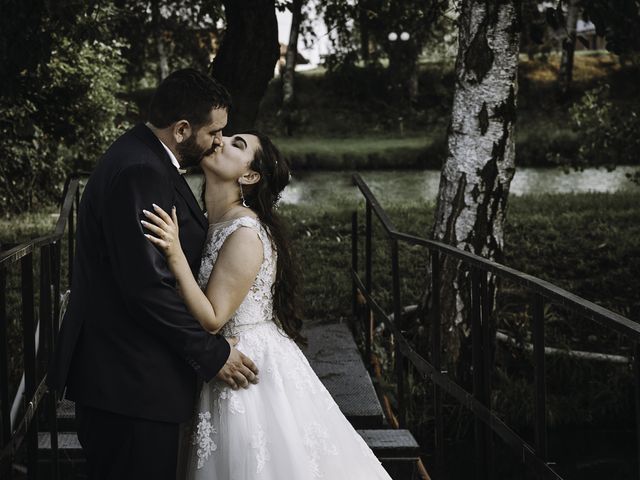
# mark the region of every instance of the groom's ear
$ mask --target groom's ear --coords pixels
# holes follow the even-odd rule
[[[185,141],[190,137],[193,132],[190,123],[186,120],[179,120],[173,125],[173,129],[172,133],[177,144],[179,144]]]

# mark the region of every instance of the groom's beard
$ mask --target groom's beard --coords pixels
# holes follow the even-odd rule
[[[200,163],[203,157],[209,155],[214,152],[215,146],[213,145],[208,149],[204,149],[198,145],[194,134],[189,137],[186,141],[177,145],[177,149],[180,156],[180,164],[182,168],[186,168],[196,166]]]

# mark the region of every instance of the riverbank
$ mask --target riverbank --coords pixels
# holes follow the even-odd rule
[[[349,67],[335,73],[301,72],[295,75],[299,107],[286,122],[280,112],[280,78],[273,79],[260,106],[257,128],[274,137],[276,143],[298,169],[399,168],[439,168],[446,155],[446,135],[453,95],[454,75],[453,64],[425,63],[420,65],[418,102],[412,109],[400,109],[397,99],[390,98],[382,86],[387,73],[384,69]],[[581,142],[580,132],[571,120],[570,108],[588,90],[603,83],[610,83],[613,104],[635,102],[640,93],[635,81],[636,71],[622,66],[617,57],[606,52],[580,52],[575,59],[573,88],[567,95],[559,95],[557,81],[559,57],[553,54],[546,60],[521,57],[519,73],[518,108],[515,130],[516,162],[518,166],[552,166],[556,154],[565,158],[575,158]],[[287,124],[293,135],[285,135]]]
[[[272,139],[296,170],[307,170],[391,169],[395,168],[412,169],[440,169],[446,156],[446,126],[439,124],[427,128],[427,134],[409,135],[390,132],[385,137],[368,135],[346,138],[288,137],[277,136]],[[579,148],[578,135],[570,129],[564,128],[558,129],[547,123],[538,127],[534,126],[527,130],[516,129],[516,159],[519,166],[551,167],[557,165],[547,158],[546,153],[561,151],[569,157],[574,156]]]
[[[512,196],[509,201],[504,264],[552,282],[579,295],[640,321],[640,299],[637,294],[640,290],[640,236],[640,189],[623,192]],[[342,197],[334,197],[335,205],[329,202],[304,202],[298,205],[284,204],[279,209],[290,222],[295,246],[300,257],[305,259],[305,291],[306,317],[316,320],[328,315],[334,317],[348,315],[350,308],[350,283],[346,268],[350,263],[351,212],[355,203]],[[417,196],[408,195],[389,201],[382,196],[380,200],[399,230],[423,236],[427,235],[432,219],[434,204]],[[56,206],[47,211],[0,218],[0,244],[20,242],[51,232],[57,219]],[[421,278],[421,253],[410,253],[406,278]],[[421,286],[411,287],[407,282],[407,302],[412,298],[411,292],[419,296]],[[386,271],[386,265],[379,263],[379,271]],[[386,244],[381,243],[382,255]]]

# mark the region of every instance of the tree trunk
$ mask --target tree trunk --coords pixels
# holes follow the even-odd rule
[[[370,38],[369,31],[369,8],[367,0],[360,0],[358,4],[359,9],[358,18],[359,22],[360,42],[361,57],[365,65],[368,65],[370,60],[369,49]]]
[[[158,76],[158,83],[162,82],[169,74],[169,69],[167,56],[164,41],[162,27],[162,19],[160,11],[160,0],[153,0],[151,4],[152,24],[154,41],[156,45],[156,49],[158,56],[157,72]]]
[[[393,101],[398,107],[399,111],[405,111],[410,108],[417,100],[418,90],[418,52],[413,42],[413,38],[406,42],[397,40],[390,45],[389,53],[389,75]]]
[[[448,154],[442,169],[432,235],[433,239],[499,262],[503,253],[505,216],[510,183],[515,171],[514,126],[516,110],[517,76],[519,45],[519,21],[518,0],[463,0],[459,23],[459,47],[456,65],[456,82],[451,121],[448,133]],[[465,384],[469,379],[471,318],[470,313],[470,277],[468,269],[449,256],[440,264],[442,272],[440,298],[444,356],[450,370],[458,373],[458,378]],[[491,275],[488,279],[488,299],[494,299],[496,289],[495,278]],[[427,292],[422,302],[428,302],[433,292]],[[495,302],[490,300],[489,311]]]
[[[579,14],[579,0],[570,0],[568,4],[568,9],[566,19],[566,36],[562,42],[563,46],[562,54],[559,71],[559,79],[561,91],[563,94],[568,92],[571,86],[575,47],[576,43],[576,27]]]
[[[294,80],[297,52],[298,54],[297,46],[302,13],[302,0],[293,0],[291,7],[292,19],[289,42],[286,53],[286,62],[283,71],[282,80],[283,102],[283,109],[286,115],[293,108],[295,95],[294,84]]]
[[[274,73],[275,64],[279,57],[278,34],[274,0],[223,0],[225,11],[227,28],[219,50],[212,64],[211,75],[225,86],[231,92],[233,104],[225,132],[237,132],[253,128],[257,115],[260,102]]]

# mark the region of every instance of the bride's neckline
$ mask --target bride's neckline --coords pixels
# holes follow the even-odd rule
[[[248,215],[243,215],[238,217],[227,220],[221,222],[213,223],[209,224],[209,229],[216,228],[222,225],[228,224],[235,221],[244,218],[248,218],[258,222],[258,218]]]

